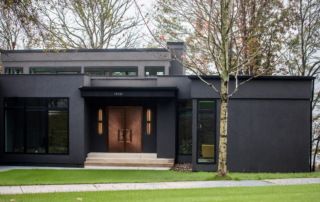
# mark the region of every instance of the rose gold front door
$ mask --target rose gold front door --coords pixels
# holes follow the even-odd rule
[[[142,107],[108,107],[108,152],[142,152]]]

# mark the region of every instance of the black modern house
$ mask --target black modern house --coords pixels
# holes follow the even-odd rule
[[[171,61],[171,55],[164,49],[105,49],[103,50],[69,50],[59,53],[40,50],[23,50],[9,51],[1,56],[3,68],[0,78],[0,140],[0,165],[35,165],[80,167],[101,166],[158,167],[169,168],[175,163],[192,163],[193,171],[216,171],[218,166],[220,99],[216,93],[194,75],[186,75],[186,71],[182,65],[175,61]],[[311,106],[313,95],[313,77],[271,76],[260,76],[242,86],[229,102],[228,132],[228,148],[227,152],[228,170],[234,172],[310,172],[311,138]],[[185,52],[184,42],[169,42],[168,46],[180,58]],[[218,76],[202,76],[209,82],[220,88],[220,80]],[[231,78],[230,92],[235,86],[235,79]],[[249,77],[239,75],[239,80],[243,81]]]

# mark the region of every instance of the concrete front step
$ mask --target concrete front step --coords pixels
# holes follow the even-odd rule
[[[107,166],[124,167],[164,167],[171,168],[173,165],[173,163],[161,163],[163,164],[155,163],[110,163],[92,162],[86,162],[84,163],[85,167],[90,166]]]
[[[156,167],[171,168],[174,164],[174,159],[158,158],[156,153],[105,153],[91,152],[93,153],[89,153],[85,163],[84,162],[85,167],[92,166],[99,166],[104,167],[108,166],[121,167]]]
[[[151,158],[155,159],[157,158],[157,154],[155,153],[106,153],[92,152],[88,154],[88,157],[94,157],[111,158],[146,158],[150,159]]]
[[[92,157],[88,157],[86,160],[87,163],[92,162],[109,163],[146,163],[155,164],[170,163],[174,164],[174,159],[165,159],[161,158],[157,159],[151,158],[104,158]]]

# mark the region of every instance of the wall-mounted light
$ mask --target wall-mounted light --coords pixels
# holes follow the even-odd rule
[[[147,111],[147,135],[150,135],[151,133],[151,111],[149,108]]]
[[[99,109],[98,114],[98,132],[101,136],[102,132],[102,109]]]

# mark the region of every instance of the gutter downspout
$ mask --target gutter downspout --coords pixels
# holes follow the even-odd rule
[[[310,103],[310,173],[312,170],[312,105],[314,94],[314,78],[312,81],[312,95]]]

